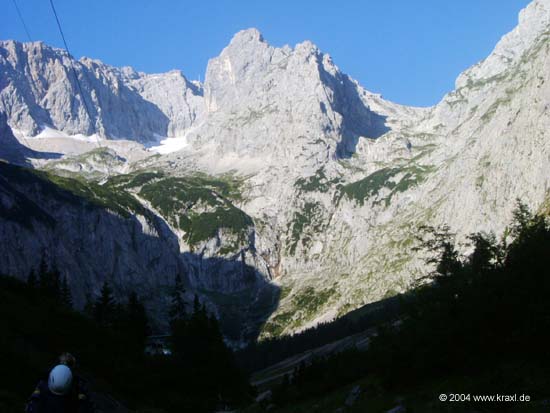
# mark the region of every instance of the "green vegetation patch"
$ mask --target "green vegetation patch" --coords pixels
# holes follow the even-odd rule
[[[545,200],[544,200],[539,209],[539,214],[546,217],[550,217],[550,194],[549,192],[546,196]]]
[[[399,192],[404,192],[424,181],[427,175],[433,171],[433,167],[429,166],[415,165],[411,165],[400,168],[384,168],[375,172],[363,179],[343,186],[341,190],[343,195],[349,199],[354,200],[363,207],[365,200],[378,196],[384,188],[390,191],[389,195],[384,199],[386,207],[388,206],[393,196]]]
[[[294,255],[297,247],[300,240],[302,240],[302,245],[308,246],[314,233],[318,233],[321,232],[323,224],[320,222],[319,217],[322,212],[322,206],[316,202],[306,202],[301,210],[295,212],[292,221],[288,224],[289,240],[287,250],[290,255]]]
[[[323,168],[318,169],[314,175],[304,178],[300,178],[295,182],[294,187],[303,192],[320,192],[325,193],[329,191],[331,187],[338,184],[341,180],[337,178],[333,179],[328,179],[325,173],[324,166]]]
[[[54,183],[60,187],[87,201],[92,204],[109,210],[116,213],[121,216],[127,218],[136,213],[147,217],[149,214],[148,210],[144,208],[134,196],[123,190],[93,182],[87,182],[72,178],[68,178],[55,175],[49,173],[49,179]]]
[[[195,176],[193,177],[171,177],[148,183],[141,188],[139,195],[147,200],[173,225],[185,231],[187,238],[187,243],[192,247],[215,236],[222,227],[238,237],[232,245],[223,247],[223,254],[235,250],[247,240],[249,227],[253,225],[252,219],[229,201],[228,196],[235,196],[235,187],[230,183],[223,181],[213,181],[208,178]]]
[[[339,292],[333,288],[329,288],[321,290],[316,290],[312,287],[308,287],[291,296],[290,295],[291,305],[291,309],[282,312],[276,315],[265,324],[262,329],[262,336],[277,337],[282,335],[284,330],[289,327],[295,328],[319,314],[322,307],[332,299],[339,296]]]
[[[281,335],[286,327],[292,324],[294,313],[292,312],[283,312],[276,315],[263,326],[262,331],[263,336],[277,337]]]
[[[165,175],[161,172],[157,171],[142,171],[144,172],[132,173],[134,174],[117,175],[112,177],[108,179],[107,185],[113,187],[117,187],[126,189],[140,187],[153,180],[157,179],[161,179]]]
[[[339,294],[334,288],[330,288],[318,291],[311,287],[307,287],[292,297],[292,302],[296,310],[303,312],[304,318],[308,319],[318,314],[320,309],[334,296]]]
[[[197,173],[189,176],[168,178],[162,171],[146,170],[124,175],[118,175],[110,178],[108,184],[112,186],[127,188],[140,188],[147,184],[160,180],[166,181],[171,179],[179,185],[183,185],[194,188],[201,188],[218,194],[224,197],[237,201],[242,201],[242,187],[245,180],[229,174],[220,175],[216,177],[201,173]],[[163,187],[171,183],[162,184]]]
[[[2,174],[11,184],[18,185],[34,186],[43,192],[74,205],[85,205],[91,207],[97,207],[107,209],[123,217],[128,218],[134,213],[149,216],[148,211],[128,192],[94,182],[89,182],[82,179],[62,177],[49,172],[27,169],[5,164],[2,167]]]

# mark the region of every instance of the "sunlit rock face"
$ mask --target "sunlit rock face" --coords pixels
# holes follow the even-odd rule
[[[43,124],[71,136],[99,130],[106,148],[40,163],[49,172],[111,182],[112,197],[126,195],[150,212],[140,214],[131,209],[120,230],[125,235],[117,239],[120,264],[104,271],[91,256],[81,256],[84,272],[69,262],[77,238],[90,231],[91,218],[99,235],[111,221],[64,211],[63,201],[54,199],[56,210],[71,217],[71,237],[55,237],[55,231],[41,226],[38,244],[18,223],[3,224],[2,245],[18,245],[17,250],[10,250],[2,264],[14,272],[27,273],[41,248],[72,251],[55,256],[61,264],[70,266],[78,294],[97,290],[103,274],[112,274],[121,292],[128,285],[139,285],[144,295],[166,292],[176,271],[185,272],[190,298],[196,291],[224,320],[246,334],[232,334],[236,344],[261,333],[265,336],[291,333],[338,316],[361,305],[406,290],[426,269],[421,255],[413,251],[419,226],[448,224],[460,242],[471,232],[492,231],[500,236],[509,222],[518,197],[536,210],[548,196],[550,153],[549,121],[550,96],[550,0],[536,0],[521,12],[518,27],[502,38],[488,58],[459,75],[455,89],[432,108],[414,108],[391,103],[359,86],[311,42],[278,48],[270,45],[255,28],[238,32],[219,56],[209,61],[204,84],[188,81],[179,71],[158,75],[140,74],[129,68],[117,69],[89,59],[73,61],[83,85],[84,99],[92,105],[93,121],[88,118],[68,70],[68,55],[40,44],[0,43],[0,110],[17,137],[37,135]],[[161,137],[172,137],[159,146],[162,156],[115,145],[113,138],[123,138],[141,142],[159,141]],[[114,241],[105,236],[106,242],[89,241],[108,264],[116,258],[109,255]],[[150,298],[151,308],[162,314],[161,301]],[[129,235],[139,227],[148,241]],[[145,219],[149,213],[162,231]],[[140,251],[142,244],[151,245],[148,251]]]
[[[200,84],[190,82],[179,72],[175,71],[164,74],[150,75],[139,73],[130,68],[115,68],[85,57],[78,61],[64,51],[50,47],[41,42],[23,43],[3,40],[0,44],[0,71],[2,75],[0,82],[0,111],[7,113],[10,126],[28,136],[36,136],[46,127],[62,131],[69,135],[91,135],[95,133],[113,139],[130,139],[142,142],[155,141],[161,136],[177,136],[193,124],[202,112],[202,89]],[[77,84],[73,71],[78,79]]]

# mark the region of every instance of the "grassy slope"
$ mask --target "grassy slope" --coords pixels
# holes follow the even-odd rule
[[[382,191],[389,191],[387,195],[383,200],[386,207],[390,204],[392,196],[400,192],[404,192],[425,180],[426,176],[433,170],[432,167],[411,164],[403,167],[388,168],[384,168],[377,171],[359,181],[342,186],[342,194],[348,198],[355,201],[361,205],[368,199],[379,196]]]
[[[234,252],[247,243],[249,228],[253,226],[253,219],[232,203],[241,200],[240,186],[242,182],[230,177],[215,178],[200,174],[187,177],[165,177],[161,172],[151,171],[115,176],[104,184],[75,177],[64,177],[48,172],[23,168],[0,162],[0,175],[7,179],[2,184],[6,189],[15,194],[14,188],[18,185],[32,186],[61,200],[78,206],[104,208],[126,218],[135,213],[151,219],[153,214],[137,200],[132,191],[138,189],[140,196],[147,200],[172,224],[186,232],[187,241],[191,247],[214,237],[222,229],[233,235],[233,240],[222,247],[221,254]],[[0,213],[4,217],[28,226],[28,216],[53,224],[53,219],[43,212],[40,207],[17,195],[19,202],[10,209],[1,208]]]
[[[67,203],[93,208],[94,207],[107,209],[124,217],[128,217],[132,214],[137,213],[148,217],[148,211],[130,194],[117,188],[79,179],[63,177],[47,172],[24,168],[0,162],[0,174],[11,187],[23,185],[45,193]]]
[[[186,241],[192,248],[203,242],[216,236],[222,229],[232,234],[234,238],[230,244],[223,246],[221,250],[222,254],[236,251],[248,241],[248,230],[253,224],[253,220],[233,203],[242,199],[240,186],[242,182],[231,177],[212,177],[200,174],[183,177],[166,177],[160,172],[151,171],[113,177],[107,184],[111,187],[137,191],[140,197],[145,199],[170,222],[173,226],[182,230],[186,233]]]

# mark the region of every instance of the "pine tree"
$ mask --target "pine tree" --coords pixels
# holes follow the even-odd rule
[[[56,265],[49,267],[46,262],[45,257],[43,256],[39,265],[38,274],[38,285],[40,289],[43,294],[57,299],[61,298],[61,278],[60,273]]]
[[[101,290],[100,295],[97,300],[94,306],[94,318],[98,323],[106,325],[112,325],[115,318],[115,303],[113,297],[113,293],[107,281],[105,281]]]
[[[451,234],[448,226],[444,226],[436,228],[429,226],[423,226],[419,228],[421,234],[417,238],[421,246],[413,249],[416,251],[423,250],[428,252],[429,256],[425,262],[431,266],[435,264],[435,270],[425,278],[436,279],[440,282],[449,278],[457,273],[461,269],[462,265],[459,258],[458,252],[455,247],[454,238],[453,234]]]
[[[533,222],[534,218],[533,214],[525,203],[518,199],[516,201],[516,207],[513,212],[513,224],[511,230],[511,235],[515,238],[519,237],[529,226]]]
[[[477,233],[471,235],[468,237],[472,243],[474,249],[468,260],[472,273],[478,275],[495,267],[499,261],[499,249],[494,234],[489,234]]]
[[[38,286],[42,292],[48,293],[47,292],[49,289],[50,282],[49,279],[50,274],[48,266],[45,259],[45,256],[43,255],[40,262],[38,269]]]
[[[67,278],[68,277],[64,276],[61,283],[61,287],[60,294],[62,303],[67,307],[72,309],[73,305],[72,297],[70,289],[68,285]]]
[[[453,243],[449,241],[444,241],[441,245],[439,262],[436,268],[436,272],[439,277],[443,277],[445,279],[457,274],[461,267],[460,261],[458,257],[458,253]]]
[[[184,296],[185,292],[180,274],[177,274],[175,278],[175,283],[174,288],[172,294],[170,306],[169,310],[169,314],[171,322],[180,319],[186,319],[186,312]]]

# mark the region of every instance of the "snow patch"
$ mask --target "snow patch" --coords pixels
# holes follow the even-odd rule
[[[45,126],[39,134],[33,137],[24,137],[27,139],[38,139],[61,138],[69,138],[77,140],[95,143],[99,143],[102,139],[100,138],[98,134],[87,135],[81,134],[70,135],[62,131]]]
[[[178,151],[184,148],[189,144],[187,139],[185,135],[181,137],[177,137],[165,138],[159,141],[160,145],[148,148],[149,150],[154,151],[160,154],[166,154]]]

